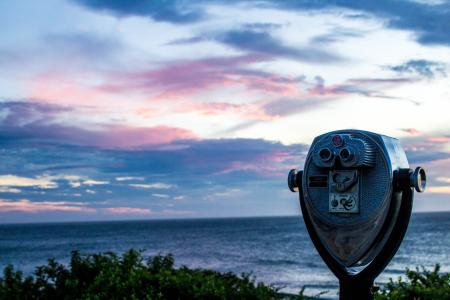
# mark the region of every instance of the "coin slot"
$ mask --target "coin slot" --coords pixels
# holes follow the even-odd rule
[[[328,187],[328,176],[309,176],[308,179],[308,186],[311,187]]]

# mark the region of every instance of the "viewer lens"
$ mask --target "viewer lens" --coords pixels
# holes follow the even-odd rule
[[[319,154],[320,158],[324,161],[328,161],[331,157],[332,156],[332,152],[327,148],[323,148],[325,149],[320,150]]]
[[[351,160],[352,156],[352,155],[349,149],[345,148],[340,151],[339,155],[341,159],[341,160],[346,161],[347,161]]]

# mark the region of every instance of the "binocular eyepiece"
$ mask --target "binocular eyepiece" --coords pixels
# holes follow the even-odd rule
[[[374,147],[371,142],[361,137],[357,137],[350,134],[335,134],[329,139],[322,140],[317,142],[312,151],[313,159],[316,166],[320,168],[329,168],[334,167],[336,163],[346,168],[357,167],[372,167],[375,163],[375,152]]]
[[[322,162],[326,163],[336,157],[339,157],[340,161],[344,163],[344,164],[347,163],[351,162],[355,155],[352,149],[348,147],[343,148],[339,150],[337,154],[336,154],[331,150],[326,147],[319,150],[319,157]]]

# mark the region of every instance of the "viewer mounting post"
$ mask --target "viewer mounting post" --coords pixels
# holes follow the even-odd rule
[[[303,171],[291,170],[288,176],[288,185],[291,191],[299,193],[300,204],[304,221],[313,243],[323,260],[338,279],[340,287],[339,296],[343,300],[353,299],[358,300],[373,299],[373,281],[383,270],[395,254],[399,247],[407,229],[412,209],[413,195],[413,187],[418,192],[423,192],[426,185],[426,173],[421,167],[417,167],[414,171],[410,169],[405,153],[397,139],[369,132],[356,130],[341,130],[320,135],[314,139],[307,156]]]

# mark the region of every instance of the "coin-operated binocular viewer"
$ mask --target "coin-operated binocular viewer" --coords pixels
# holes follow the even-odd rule
[[[340,286],[340,299],[373,299],[373,281],[386,266],[397,251],[405,234],[410,219],[413,197],[413,187],[418,192],[423,192],[426,184],[425,171],[418,166],[414,171],[410,169],[405,153],[397,139],[365,131],[351,130],[343,130],[324,134],[315,138],[308,153],[303,171],[291,170],[288,177],[288,184],[291,191],[299,193],[301,208],[305,224],[313,243],[324,261],[339,280]]]

